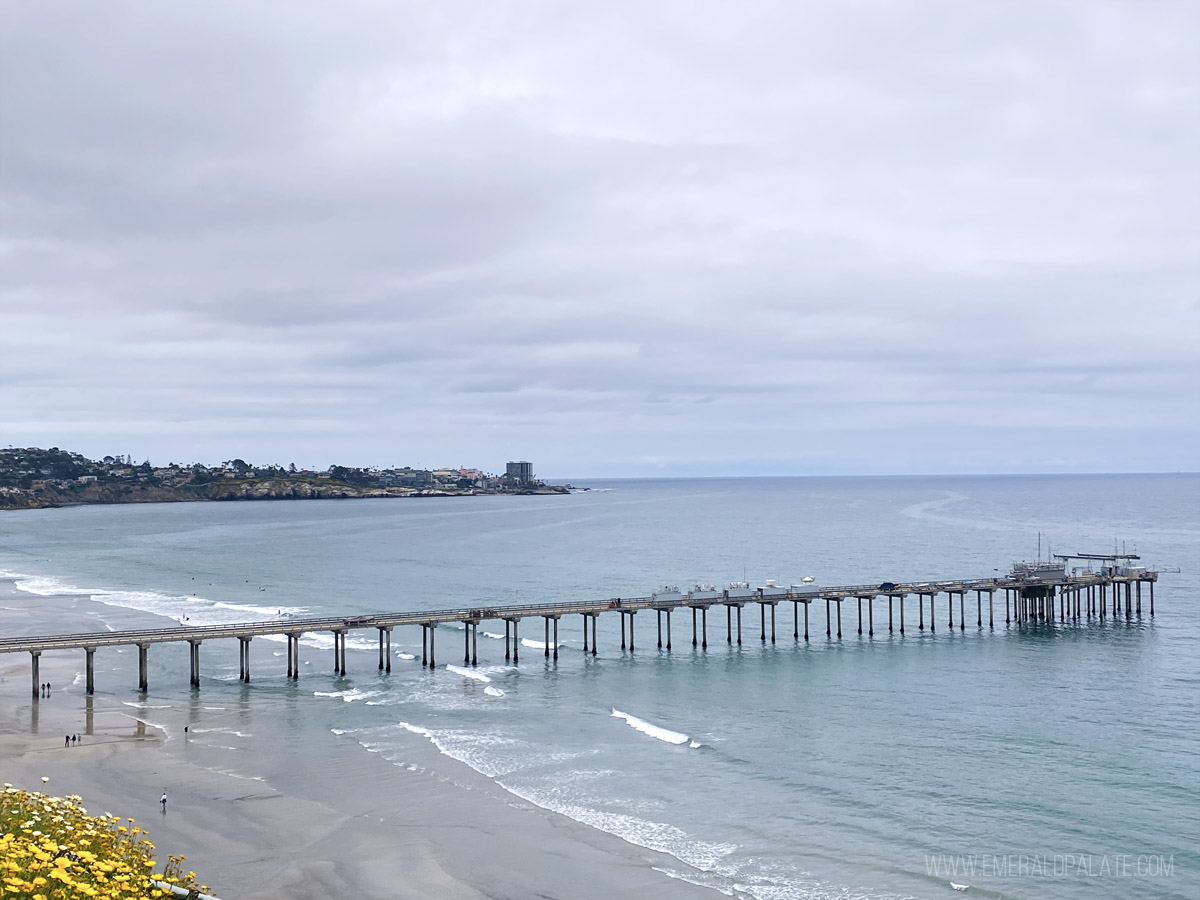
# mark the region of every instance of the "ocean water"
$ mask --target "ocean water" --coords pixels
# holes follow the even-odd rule
[[[991,575],[1042,551],[1136,551],[1163,571],[1156,589],[1156,616],[1113,620],[1023,625],[976,626],[970,597],[966,631],[946,629],[946,597],[939,597],[937,634],[916,631],[916,605],[909,600],[906,635],[888,634],[886,602],[875,605],[875,636],[858,635],[855,606],[844,606],[842,640],[825,638],[823,604],[813,604],[810,641],[794,640],[791,603],[778,607],[776,643],[761,640],[758,606],[745,607],[742,646],[727,644],[724,613],[710,612],[708,651],[692,648],[690,615],[673,616],[673,650],[658,650],[654,615],[638,614],[636,652],[621,652],[617,617],[601,618],[599,656],[584,655],[580,618],[562,619],[558,663],[544,659],[541,620],[523,621],[521,665],[504,664],[501,623],[480,626],[479,667],[464,666],[462,627],[439,628],[436,672],[421,668],[419,628],[395,632],[391,675],[379,674],[374,631],[350,639],[348,675],[334,675],[329,635],[307,636],[299,682],[285,680],[284,643],[255,639],[250,686],[237,680],[236,642],[205,642],[199,694],[189,691],[184,647],[153,647],[148,696],[137,695],[134,653],[97,653],[98,691],[150,720],[193,725],[189,750],[215,768],[320,798],[326,767],[370,757],[552,810],[679,860],[662,877],[687,878],[729,895],[759,898],[951,897],[951,881],[987,897],[1200,897],[1200,625],[1195,578],[1200,571],[1200,476],[1149,476],[650,480],[586,482],[596,490],[564,496],[124,506],[0,513],[0,568],[27,595],[72,594],[99,629],[153,623],[155,615],[196,624],[266,618],[647,595],[659,585],[814,578],[824,585]],[[362,804],[389,789],[375,778],[357,786]]]

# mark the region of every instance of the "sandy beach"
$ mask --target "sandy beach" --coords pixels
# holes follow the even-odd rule
[[[633,897],[692,898],[715,896],[712,890],[664,874],[655,867],[679,868],[679,862],[519,800],[471,787],[485,778],[465,768],[451,779],[420,771],[403,772],[398,792],[396,767],[370,754],[356,753],[350,766],[320,764],[306,773],[321,801],[261,780],[217,771],[192,760],[182,721],[151,721],[112,696],[86,697],[81,686],[73,685],[83,661],[63,652],[42,655],[41,678],[56,686],[49,698],[32,702],[28,658],[14,654],[0,658],[0,780],[40,791],[42,776],[50,778],[47,790],[57,795],[79,794],[90,811],[132,817],[148,829],[160,852],[182,854],[216,896],[246,900],[300,900],[335,897],[384,898],[585,898]],[[84,616],[87,599],[29,597],[5,583],[0,584],[0,626],[9,634],[46,632],[95,628]],[[341,787],[374,779],[390,785],[388,796]],[[328,798],[373,796],[372,801],[340,804]],[[65,733],[84,735],[79,746],[63,746]],[[164,814],[157,801],[164,790],[170,799]]]

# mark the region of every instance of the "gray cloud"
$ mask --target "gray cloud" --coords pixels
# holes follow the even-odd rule
[[[1195,469],[1200,417],[1200,231],[1194,215],[1200,142],[1200,14],[1188,3],[908,3],[598,5],[351,3],[18,5],[0,14],[0,441],[174,459],[485,465],[531,457],[545,474]]]

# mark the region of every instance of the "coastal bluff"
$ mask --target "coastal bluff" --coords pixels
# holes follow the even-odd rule
[[[135,466],[128,458],[106,457],[98,462],[64,450],[11,449],[0,450],[0,510],[51,508],[80,505],[171,502],[442,497],[499,494],[561,494],[570,492],[570,486],[548,485],[540,481],[487,475],[477,470],[366,469],[335,466],[321,472],[278,466],[253,466],[239,459],[214,467],[200,465],[153,467],[147,462]]]

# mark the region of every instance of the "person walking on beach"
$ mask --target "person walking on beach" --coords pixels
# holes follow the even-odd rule
[[[160,802],[163,814],[165,814],[167,807],[167,795],[165,790],[161,797]]]
[[[64,736],[64,746],[70,747],[71,742],[71,737],[69,734]]]

